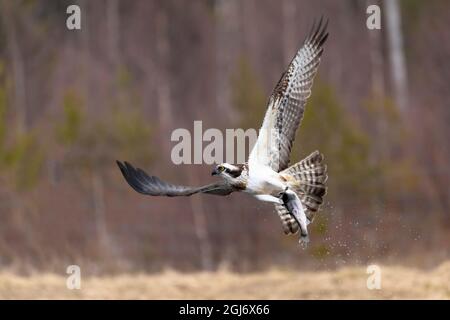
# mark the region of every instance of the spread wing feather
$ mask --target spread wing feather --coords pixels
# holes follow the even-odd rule
[[[328,36],[327,30],[327,22],[323,24],[322,18],[317,25],[313,24],[312,30],[309,35],[305,40],[303,45],[292,60],[286,72],[284,72],[276,86],[269,100],[268,107],[257,141],[249,157],[249,164],[256,162],[270,167],[277,172],[281,171],[288,167],[289,163],[290,154],[296,131],[303,116],[305,104],[309,95],[310,97],[313,80],[318,68],[323,50],[323,45]]]
[[[200,187],[192,187],[176,185],[168,183],[154,176],[150,176],[145,172],[138,168],[134,168],[130,163],[117,161],[117,163],[124,177],[130,186],[136,191],[142,194],[154,196],[166,196],[170,197],[179,196],[189,196],[197,193],[201,193],[219,195],[227,195],[235,191],[233,187],[224,181],[220,181],[215,183]]]

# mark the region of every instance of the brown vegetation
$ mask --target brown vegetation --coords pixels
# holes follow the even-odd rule
[[[183,273],[168,271],[152,275],[141,274],[92,277],[82,277],[81,290],[70,290],[66,288],[66,277],[59,275],[37,273],[27,277],[4,272],[0,274],[0,299],[450,299],[450,263],[446,262],[434,269],[425,271],[412,268],[389,266],[381,266],[382,281],[380,290],[368,290],[366,284],[367,276],[365,267],[347,267],[334,271],[312,271],[274,270],[256,273],[240,274],[224,271],[215,272]]]

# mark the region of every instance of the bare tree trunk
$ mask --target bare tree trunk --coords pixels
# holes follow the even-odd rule
[[[383,46],[381,34],[381,30],[374,29],[374,30],[367,29],[370,45],[371,84],[372,88],[372,103],[379,105],[385,103],[384,62],[383,55]],[[376,152],[371,152],[371,161],[374,163],[379,163],[380,159],[387,159],[390,152],[388,143],[389,143],[388,137],[386,135],[388,132],[387,128],[388,124],[385,117],[375,117],[374,128],[377,137],[382,137],[374,141]],[[378,212],[382,212],[380,209],[380,203],[385,203],[385,198],[383,193],[379,193],[375,196],[371,198],[370,204],[370,208],[375,216]],[[379,183],[384,186],[386,182],[382,174],[379,178]],[[367,5],[374,4],[380,5],[380,3],[371,1],[366,1]]]
[[[17,8],[16,7],[16,3],[11,1],[3,0],[1,4],[2,19],[4,23],[8,45],[8,49],[11,61],[14,86],[14,105],[16,113],[16,130],[18,134],[22,134],[26,132],[27,128],[26,122],[27,118],[26,103],[26,90],[25,69],[24,62],[18,41],[16,26],[16,20],[15,22]]]
[[[106,15],[108,43],[108,49],[109,59],[113,66],[114,71],[117,71],[117,67],[119,66],[120,58],[119,42],[120,36],[120,23],[119,8],[119,4],[118,0],[110,0],[106,2]]]
[[[387,21],[390,60],[391,64],[391,76],[393,84],[395,101],[400,113],[406,114],[408,110],[408,81],[404,49],[403,44],[403,36],[401,26],[402,24],[399,0],[390,0],[385,2],[385,9]],[[399,200],[399,206],[402,211],[410,211],[412,202],[407,197],[406,193],[402,190],[398,190],[400,195]],[[404,154],[408,153],[409,146],[402,143],[398,149]],[[396,150],[391,148],[390,152],[392,156]]]
[[[95,223],[98,239],[100,246],[100,250],[106,250],[101,254],[106,255],[110,253],[111,245],[109,236],[107,230],[105,215],[104,183],[102,177],[94,170],[91,176],[92,189],[94,210]]]
[[[163,140],[161,145],[166,146],[167,137],[170,129],[173,123],[173,117],[171,101],[171,94],[170,85],[167,74],[169,72],[168,67],[168,58],[170,55],[170,43],[168,37],[168,21],[167,12],[161,11],[157,13],[156,21],[157,27],[157,41],[156,45],[157,49],[158,63],[155,69],[159,70],[158,75],[158,79],[156,79],[158,104],[159,122],[162,134],[161,137]]]
[[[90,112],[90,106],[91,84],[91,78],[89,73],[91,69],[91,63],[90,40],[90,19],[86,16],[91,12],[89,4],[86,0],[80,0],[80,6],[84,8],[82,21],[86,21],[83,24],[81,34],[81,45],[83,49],[82,52],[83,56],[82,61],[82,68],[81,72],[83,77],[83,82],[85,99],[84,100],[87,108]]]
[[[191,205],[193,216],[195,232],[197,238],[199,243],[200,248],[200,252],[201,264],[202,270],[212,270],[213,266],[212,249],[209,236],[207,223],[206,216],[204,209],[203,200],[199,197],[193,196],[190,197]],[[198,185],[198,182],[196,178],[195,173],[191,171],[189,177],[189,181],[190,185]]]
[[[398,0],[385,1],[385,8],[384,12],[386,12],[388,34],[389,48],[389,52],[391,64],[391,76],[393,83],[395,100],[398,107],[401,112],[406,112],[408,101],[408,93],[407,74],[403,44],[403,37],[401,27],[401,14]]]
[[[374,29],[374,30],[367,29],[370,45],[370,55],[371,75],[372,95],[373,103],[377,104],[380,103],[384,103],[385,93],[384,73],[383,48],[381,34],[381,30]],[[389,152],[387,144],[388,142],[387,138],[382,138],[375,141],[377,152],[372,156],[376,157],[375,162],[378,162],[380,157],[382,158],[386,158]],[[375,124],[376,135],[382,137],[387,133],[387,125],[385,117],[377,117],[377,120]],[[373,2],[367,1],[367,5],[375,3]],[[376,1],[375,4],[380,5]]]
[[[385,93],[384,74],[384,66],[382,46],[381,30],[371,30],[367,29],[369,37],[370,45],[370,53],[371,73],[372,93],[377,97],[384,97]],[[372,1],[367,1],[367,5],[375,3]]]
[[[107,257],[112,253],[112,249],[111,240],[108,234],[106,224],[105,213],[104,183],[101,174],[94,169],[92,169],[90,175],[94,216],[96,230],[99,243],[99,247],[102,256]],[[83,51],[83,80],[85,100],[84,99],[88,112],[93,112],[92,108],[91,97],[94,97],[92,82],[91,73],[92,56],[90,48],[90,43],[91,39],[89,30],[94,22],[94,4],[84,0],[79,4],[84,8],[83,17],[85,22],[83,25],[81,33],[81,39]],[[86,16],[89,13],[92,15],[89,20]]]
[[[238,115],[232,104],[231,75],[236,65],[237,55],[239,51],[239,22],[238,24],[239,4],[237,0],[219,0],[215,2],[215,10],[217,14],[217,18],[215,26],[215,54],[216,66],[215,70],[216,74],[216,106],[220,113],[226,117],[224,120],[228,123],[234,123],[238,120]]]

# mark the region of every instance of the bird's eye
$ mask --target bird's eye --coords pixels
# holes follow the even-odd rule
[[[225,170],[224,166],[220,165],[219,164],[218,169],[221,173],[222,172]]]

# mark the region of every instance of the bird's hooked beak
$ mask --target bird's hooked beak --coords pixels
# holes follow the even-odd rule
[[[217,175],[219,174],[219,170],[218,172],[217,167],[215,167],[211,173],[212,176]]]

